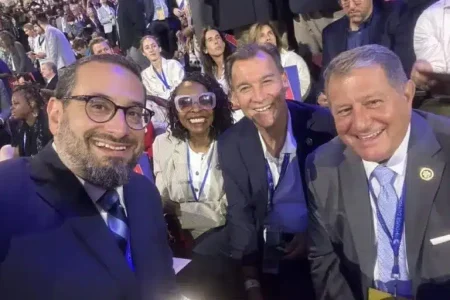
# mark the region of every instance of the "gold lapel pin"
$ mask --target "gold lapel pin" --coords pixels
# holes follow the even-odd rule
[[[420,178],[425,181],[429,181],[433,179],[434,175],[434,171],[431,169],[425,167],[420,169]]]

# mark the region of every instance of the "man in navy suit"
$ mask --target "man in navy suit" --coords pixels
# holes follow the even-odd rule
[[[120,55],[98,55],[85,58],[61,71],[59,84],[54,96],[48,104],[49,127],[55,140],[34,157],[8,161],[0,164],[0,190],[2,190],[0,220],[0,299],[179,299],[176,291],[171,252],[167,240],[166,227],[163,217],[160,197],[156,188],[148,179],[132,171],[143,149],[144,128],[150,121],[151,113],[145,109],[145,95],[138,68]]]
[[[238,49],[229,59],[225,68],[226,76],[232,90],[232,99],[242,110],[246,116],[222,136],[218,143],[219,159],[223,174],[228,203],[227,221],[226,228],[229,240],[227,254],[239,264],[244,274],[244,285],[250,299],[262,299],[262,294],[266,295],[265,299],[314,299],[305,250],[305,232],[307,228],[306,191],[304,176],[304,165],[306,156],[318,146],[330,140],[335,134],[333,120],[328,111],[319,107],[291,101],[287,102],[284,97],[288,82],[277,49],[272,46],[247,45]]]

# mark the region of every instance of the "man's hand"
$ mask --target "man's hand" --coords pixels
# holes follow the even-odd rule
[[[297,233],[292,240],[287,246],[285,250],[286,254],[283,258],[283,259],[288,260],[292,260],[302,258],[306,256],[306,234],[304,233]]]
[[[42,53],[36,53],[35,55],[38,59],[42,59],[46,58],[46,54],[41,52]]]
[[[435,85],[435,82],[424,73],[434,72],[430,63],[424,60],[419,60],[417,61],[416,61],[412,69],[411,74],[411,79],[416,85],[419,89],[427,91],[433,86]]]

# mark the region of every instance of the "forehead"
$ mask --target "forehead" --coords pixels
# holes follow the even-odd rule
[[[179,87],[177,91],[177,95],[191,95],[200,94],[208,91],[206,87],[203,85],[199,83],[190,81],[184,81]]]
[[[256,56],[245,60],[239,60],[234,63],[232,69],[232,82],[236,84],[246,81],[257,80],[268,75],[273,74],[279,74],[279,72],[274,61],[271,56],[261,51],[259,51]]]
[[[158,43],[152,38],[146,38],[143,43],[143,45],[153,45]]]
[[[107,41],[103,41],[99,43],[93,45],[93,48],[97,48],[96,49],[100,48],[104,48],[108,47],[109,49],[109,45],[105,42]]]
[[[263,33],[272,32],[272,30],[270,26],[266,25],[262,26],[260,29],[260,33]]]
[[[220,36],[219,32],[215,30],[210,30],[206,32],[205,37],[207,39],[209,39],[215,37]]]
[[[129,105],[133,103],[139,103],[144,104],[145,102],[144,88],[139,78],[130,71],[123,67],[116,64],[101,62],[90,62],[79,67],[77,71],[74,89],[73,88],[72,95],[89,95],[100,94],[108,96],[115,102],[120,105]]]

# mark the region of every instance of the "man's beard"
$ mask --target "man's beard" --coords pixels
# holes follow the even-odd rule
[[[97,133],[93,130],[84,133],[83,139],[78,138],[71,129],[69,123],[68,116],[64,115],[58,133],[55,137],[57,143],[57,152],[61,159],[74,174],[94,185],[107,190],[113,189],[128,183],[130,175],[136,165],[139,158],[139,152],[135,153],[128,162],[121,158],[109,157],[104,157],[100,158],[93,154],[89,141],[94,137],[100,138],[104,140],[120,143],[124,143],[132,145],[137,143],[128,137],[118,139],[106,134]]]

